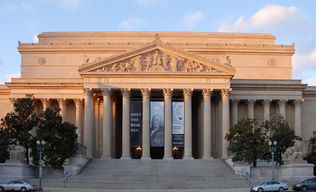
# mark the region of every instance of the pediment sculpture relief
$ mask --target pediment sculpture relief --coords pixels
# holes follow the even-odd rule
[[[176,56],[168,55],[158,50],[156,50],[154,54],[150,54],[139,55],[128,60],[103,67],[103,68],[97,70],[97,72],[190,72],[188,73],[200,72],[219,73],[221,72],[209,66],[202,65],[201,63],[196,62],[182,58]]]

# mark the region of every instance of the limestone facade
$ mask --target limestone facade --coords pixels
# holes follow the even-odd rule
[[[139,158],[135,147],[130,147],[130,103],[134,101],[142,102],[142,135],[141,158],[149,159],[158,154],[158,158],[170,159],[175,158],[212,158],[227,157],[229,144],[224,138],[230,127],[240,119],[247,118],[258,118],[260,123],[269,119],[269,114],[282,113],[298,135],[303,137],[302,147],[305,154],[308,150],[308,141],[316,127],[316,88],[302,84],[300,80],[292,80],[292,57],[295,52],[294,45],[275,45],[275,36],[268,34],[215,33],[181,32],[45,32],[38,35],[39,43],[19,43],[18,50],[21,55],[21,78],[13,78],[0,87],[1,118],[14,109],[12,103],[28,94],[34,94],[37,115],[48,107],[60,107],[63,119],[78,126],[79,142],[88,147],[88,155],[97,158]],[[150,147],[150,101],[164,101],[164,146],[160,149]],[[175,100],[184,102],[184,146],[175,151],[171,141],[172,123],[172,104]]]

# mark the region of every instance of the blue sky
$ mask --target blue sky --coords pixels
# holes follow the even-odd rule
[[[20,77],[20,71],[21,57],[17,50],[18,42],[26,43],[37,42],[36,35],[43,32],[95,31],[177,31],[200,32],[234,32],[257,33],[269,33],[276,36],[276,44],[290,45],[295,42],[296,52],[293,57],[293,79],[302,79],[302,83],[316,87],[316,1],[268,0],[263,1],[227,0],[216,1],[210,0],[120,0],[113,1],[79,0],[0,0],[0,36],[1,40],[0,47],[0,83],[9,82],[11,77]]]

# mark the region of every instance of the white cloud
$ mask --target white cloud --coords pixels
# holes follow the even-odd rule
[[[231,24],[231,21],[225,20],[219,27],[219,31],[224,32],[249,32],[272,33],[278,36],[279,34],[283,36],[288,35],[292,36],[297,35],[307,34],[315,27],[307,22],[306,17],[298,8],[293,6],[291,7],[286,7],[279,5],[266,5],[254,15],[248,18],[244,15],[239,17],[235,22],[236,23]]]
[[[4,7],[1,8],[0,11],[1,14],[6,14],[7,13],[11,14],[17,12],[19,8],[17,8],[19,7],[13,4],[9,4],[11,5],[8,5]]]
[[[190,29],[194,28],[194,27],[198,21],[202,19],[205,15],[205,14],[199,11],[193,14],[189,14],[185,15],[184,19],[183,19],[184,21],[180,23],[180,27],[181,26],[186,29]]]
[[[31,12],[35,10],[35,9],[32,5],[24,3],[21,4],[21,5],[23,9],[29,12]]]
[[[4,71],[5,70],[5,66],[2,59],[0,57],[0,71]]]
[[[10,82],[11,80],[11,78],[20,78],[20,73],[16,73],[14,74],[7,74],[6,77],[5,82]]]
[[[130,18],[126,20],[121,22],[121,23],[118,25],[122,28],[126,30],[131,31],[143,26],[144,26],[144,24],[140,19],[136,18]]]
[[[33,21],[29,21],[28,20],[27,25],[31,32],[32,31],[33,31],[36,25],[37,25],[37,21],[31,20]]]
[[[46,0],[46,2],[51,2],[55,4],[61,8],[68,9],[75,9],[81,6],[85,5],[86,2],[88,2],[88,0]]]
[[[316,86],[316,77],[315,77],[308,79],[307,82],[309,86]]]
[[[37,35],[39,34],[37,34],[33,36],[33,43],[38,43],[38,39]]]
[[[143,6],[158,5],[166,5],[168,2],[168,0],[136,0],[138,3],[139,4]]]

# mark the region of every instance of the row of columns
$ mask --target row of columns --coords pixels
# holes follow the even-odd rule
[[[130,159],[130,127],[129,123],[130,117],[130,101],[131,89],[127,88],[121,88],[123,110],[122,113],[123,118],[122,127],[122,159]],[[185,113],[185,131],[184,138],[185,142],[184,149],[184,159],[192,159],[192,112],[191,114],[192,106],[192,97],[194,89],[192,88],[183,89]],[[143,117],[142,121],[143,129],[142,139],[143,143],[142,150],[142,159],[150,159],[150,100],[151,88],[142,88],[141,91],[143,99]],[[112,114],[111,109],[111,89],[101,89],[104,103],[103,108],[103,153],[102,158],[110,158],[110,145],[111,135],[110,137],[111,118]],[[173,89],[165,89],[163,91],[165,106],[165,118],[164,159],[172,159],[172,103]],[[204,154],[203,158],[212,158],[211,151],[211,97],[213,89],[203,89],[204,109],[204,120],[203,124],[204,138]],[[84,88],[85,98],[85,138],[84,143],[88,149],[88,156],[92,156],[93,141],[92,120],[93,122],[92,116],[91,103],[93,90],[89,88]],[[229,126],[229,100],[228,98],[230,90],[222,89],[223,107],[224,108],[223,112],[223,132],[228,132]],[[223,145],[227,155],[228,142],[223,141]]]
[[[295,131],[296,135],[301,136],[301,111],[302,99],[298,99],[291,102],[294,106],[295,114]],[[263,121],[270,120],[270,106],[273,100],[271,99],[266,99],[260,102],[263,106],[263,112],[264,118],[263,116]],[[239,99],[233,99],[231,100],[232,106],[232,122],[233,124],[237,124],[238,118],[238,105],[240,101]],[[279,108],[279,114],[281,114],[285,119],[286,117],[286,104],[288,103],[288,99],[281,99],[276,102]],[[247,99],[246,103],[248,107],[248,118],[254,119],[254,108],[256,101],[255,99]]]

